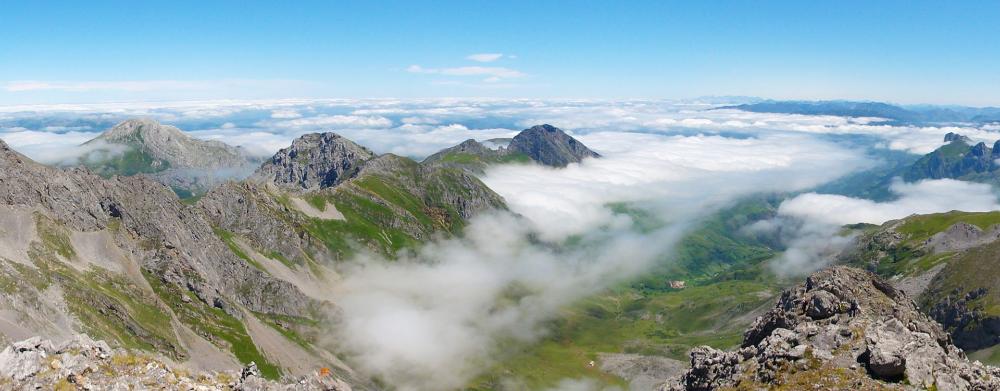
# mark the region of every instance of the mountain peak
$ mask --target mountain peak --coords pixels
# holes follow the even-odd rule
[[[146,118],[140,118],[138,119],[128,119],[116,125],[99,136],[98,139],[108,142],[115,143],[145,143],[149,140],[188,140],[192,138],[185,134],[179,129],[173,126],[161,124],[154,120]]]
[[[336,133],[327,132],[306,134],[294,140],[291,146],[280,150],[260,167],[254,175],[257,180],[274,183],[279,186],[299,190],[312,190],[334,186],[353,175],[363,162],[375,157],[373,152]]]
[[[563,167],[571,163],[577,163],[588,157],[599,157],[601,156],[588,148],[582,143],[558,128],[547,124],[542,124],[523,130],[513,138],[508,148],[512,152],[518,152],[527,155],[533,160],[546,165],[558,167]]]
[[[953,132],[948,132],[944,137],[944,142],[962,142],[967,144],[972,145],[973,143],[972,139],[966,136]]]

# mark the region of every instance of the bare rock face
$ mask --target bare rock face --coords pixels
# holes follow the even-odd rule
[[[113,349],[103,341],[95,341],[86,335],[81,334],[61,343],[56,343],[36,337],[11,344],[0,353],[0,387],[7,389],[78,389],[82,390],[131,389],[224,390],[262,391],[267,390],[306,390],[351,391],[351,387],[345,382],[329,374],[318,371],[314,374],[279,382],[263,378],[255,363],[251,362],[240,372],[231,371],[207,373],[190,371],[164,362],[153,356],[137,354],[121,349]]]
[[[257,181],[268,182],[290,190],[314,190],[334,186],[346,180],[356,173],[361,164],[375,156],[373,152],[335,133],[330,132],[307,134],[293,141],[291,146],[281,150],[259,168],[252,178]]]
[[[231,305],[237,303],[253,311],[298,316],[305,314],[310,301],[293,285],[276,279],[239,259],[215,236],[209,223],[200,212],[181,203],[170,189],[143,176],[104,179],[83,169],[58,170],[36,163],[12,150],[0,141],[0,204],[39,208],[62,225],[77,231],[99,231],[116,223],[126,234],[117,236],[118,245],[130,253],[144,270],[164,281],[190,290],[205,302],[225,310],[236,317],[241,313]]]
[[[542,164],[557,167],[563,167],[571,163],[579,162],[588,157],[601,157],[597,153],[592,151],[583,144],[560,129],[550,125],[544,124],[525,129],[513,138],[507,149],[511,152],[527,154],[531,159]]]
[[[691,353],[691,368],[675,382],[663,389],[676,390],[712,390],[729,387],[764,388],[776,385],[825,389],[924,389],[935,386],[937,390],[1000,390],[1000,369],[968,361],[961,349],[955,347],[940,325],[918,311],[914,303],[900,291],[868,272],[848,267],[835,267],[812,274],[804,284],[784,292],[774,308],[756,320],[744,335],[742,347],[738,351],[726,352],[707,347],[696,348]]]

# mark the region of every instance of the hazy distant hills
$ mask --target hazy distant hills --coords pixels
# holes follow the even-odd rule
[[[932,106],[928,105],[908,106],[901,106],[879,102],[841,101],[777,101],[769,100],[760,102],[720,107],[727,109],[736,109],[750,112],[813,115],[827,115],[853,117],[872,117],[883,118],[897,124],[950,123],[985,123],[1000,122],[1000,108],[992,107],[979,108],[955,106]]]

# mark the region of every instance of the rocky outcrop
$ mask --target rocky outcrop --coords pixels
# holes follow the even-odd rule
[[[577,163],[588,157],[601,157],[597,153],[592,151],[583,144],[560,129],[547,124],[532,127],[524,130],[515,136],[507,148],[510,153],[522,153],[528,156],[533,160],[542,164],[557,167],[563,167],[571,163]]]
[[[7,389],[114,390],[163,389],[190,390],[238,390],[251,391],[274,390],[307,390],[350,391],[351,387],[322,368],[317,368],[315,373],[279,382],[263,378],[256,365],[252,362],[241,371],[207,372],[196,372],[164,362],[154,356],[133,353],[122,349],[113,349],[103,341],[95,341],[86,335],[77,335],[61,344],[36,337],[13,343],[0,352],[0,388]]]
[[[362,164],[375,156],[373,152],[335,133],[309,133],[294,140],[290,147],[282,149],[260,167],[251,178],[257,181],[271,183],[289,190],[315,190],[334,186],[348,179],[355,174]]]
[[[914,303],[901,292],[869,272],[842,266],[816,272],[805,283],[784,292],[774,308],[756,320],[746,332],[740,350],[727,352],[707,347],[696,348],[691,353],[691,368],[666,390],[712,390],[726,388],[752,389],[782,386],[817,389],[922,389],[933,387],[938,390],[995,390],[1000,388],[1000,369],[968,361],[963,352],[952,344],[949,335],[935,322],[919,312]]]

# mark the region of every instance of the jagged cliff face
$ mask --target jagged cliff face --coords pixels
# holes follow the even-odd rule
[[[736,351],[725,352],[708,347],[695,348],[691,353],[691,367],[679,380],[663,388],[671,390],[761,389],[771,387],[784,387],[788,389],[880,389],[995,390],[1000,388],[1000,369],[970,362],[938,324],[919,312],[914,303],[901,291],[868,272],[848,267],[835,267],[812,274],[803,284],[784,292],[774,308],[756,320],[744,335],[742,347]]]
[[[80,158],[77,164],[84,166],[103,176],[147,174],[159,182],[186,193],[201,193],[229,179],[242,178],[250,174],[258,161],[241,149],[216,141],[199,140],[191,137],[175,127],[161,124],[150,119],[132,119],[120,123],[84,145],[94,149]]]
[[[302,136],[293,141],[290,147],[282,149],[260,167],[253,175],[253,179],[274,184],[280,187],[292,190],[315,190],[334,186],[351,177],[359,168],[361,164],[375,156],[371,151],[335,133],[315,133]]]
[[[227,369],[255,360],[267,377],[300,373],[326,365],[341,373],[350,372],[333,357],[312,346],[309,337],[330,311],[330,304],[306,295],[292,276],[271,272],[265,258],[255,264],[210,223],[200,209],[182,204],[170,189],[144,176],[103,178],[81,169],[60,170],[40,165],[0,144],[0,269],[0,281],[5,288],[0,300],[1,334],[10,339],[39,335],[59,339],[82,331],[119,346],[153,352],[206,369]],[[282,335],[299,335],[295,342]]]

